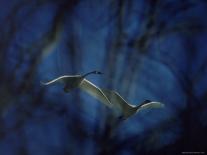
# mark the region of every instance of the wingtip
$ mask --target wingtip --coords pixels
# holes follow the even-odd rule
[[[154,101],[147,103],[143,104],[140,106],[139,106],[138,110],[140,111],[142,109],[155,108],[163,108],[166,106],[164,104],[160,102],[155,102]]]
[[[155,101],[151,101],[151,103],[161,104],[165,105],[164,104],[163,102]]]
[[[160,108],[164,108],[165,106],[165,104],[160,102],[152,102],[150,103],[154,103],[160,106],[158,107]]]
[[[40,81],[40,84],[43,85],[47,85],[47,83]]]
[[[163,103],[159,103],[159,108],[165,108],[165,105]]]

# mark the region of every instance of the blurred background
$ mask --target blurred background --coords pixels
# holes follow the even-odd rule
[[[206,153],[207,143],[207,119],[207,31],[207,0],[187,0],[183,1],[175,0],[107,0],[103,1],[97,0],[0,0],[0,7],[0,147],[0,155],[70,155],[115,154],[119,155],[150,154],[182,154],[186,152],[195,152]],[[100,87],[118,91],[131,104],[138,105],[146,99],[162,102],[166,105],[164,109],[145,110],[131,117],[122,123],[116,124],[116,118],[111,110],[89,95],[79,90],[75,90],[67,94],[63,92],[62,85],[55,85],[46,87],[40,86],[40,81],[47,81],[64,74],[83,74],[97,69],[105,74],[100,76],[89,76],[88,79]]]

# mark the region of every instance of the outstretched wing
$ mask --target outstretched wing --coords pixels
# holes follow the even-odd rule
[[[75,78],[73,77],[78,77],[76,76],[70,76],[64,75],[66,76],[61,76],[57,78],[47,82],[41,82],[41,84],[46,85],[48,85],[59,82],[60,83],[65,83],[67,79],[68,80]]]
[[[134,114],[134,112],[135,114],[137,109],[136,106],[130,104],[122,98],[118,92],[104,89],[101,90],[104,92],[104,93],[109,99],[114,106],[115,104],[115,109],[118,110],[125,119]]]
[[[139,107],[137,110],[137,112],[138,112],[145,109],[159,108],[163,108],[164,106],[164,104],[159,102],[151,102],[143,104],[140,106]]]
[[[79,88],[83,90],[97,99],[106,105],[110,107],[111,107],[111,103],[104,93],[103,94],[102,90],[95,85],[89,81],[85,79],[84,79],[79,86]]]
[[[111,102],[112,104],[116,104],[115,105],[120,107],[121,109],[125,109],[125,110],[133,107],[133,106],[129,104],[122,98],[118,92],[105,89],[101,89],[103,92]]]

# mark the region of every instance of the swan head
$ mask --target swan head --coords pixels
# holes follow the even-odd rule
[[[97,74],[103,74],[103,73],[99,71],[95,71],[92,73]]]

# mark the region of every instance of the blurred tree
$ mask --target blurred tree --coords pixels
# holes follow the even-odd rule
[[[206,64],[207,50],[206,41],[206,17],[207,3],[203,0],[192,0],[180,1],[170,0],[164,1],[158,0],[136,1],[112,0],[102,1],[88,0],[84,1],[70,0],[55,1],[51,0],[19,1],[14,0],[10,1],[1,1],[0,20],[0,74],[0,111],[0,154],[90,154],[140,154],[147,153],[176,154],[187,151],[198,151],[205,152],[207,136],[205,132],[207,128],[206,113],[207,83]],[[139,114],[123,122],[118,122],[111,110],[96,103],[94,99],[77,90],[65,95],[59,86],[49,87],[41,87],[39,83],[41,80],[54,78],[60,74],[72,74],[89,71],[89,70],[99,69],[105,73],[104,77],[99,80],[93,79],[99,86],[116,90],[132,103],[140,102],[146,99],[157,100],[165,103],[166,107],[164,111],[147,111]]]

